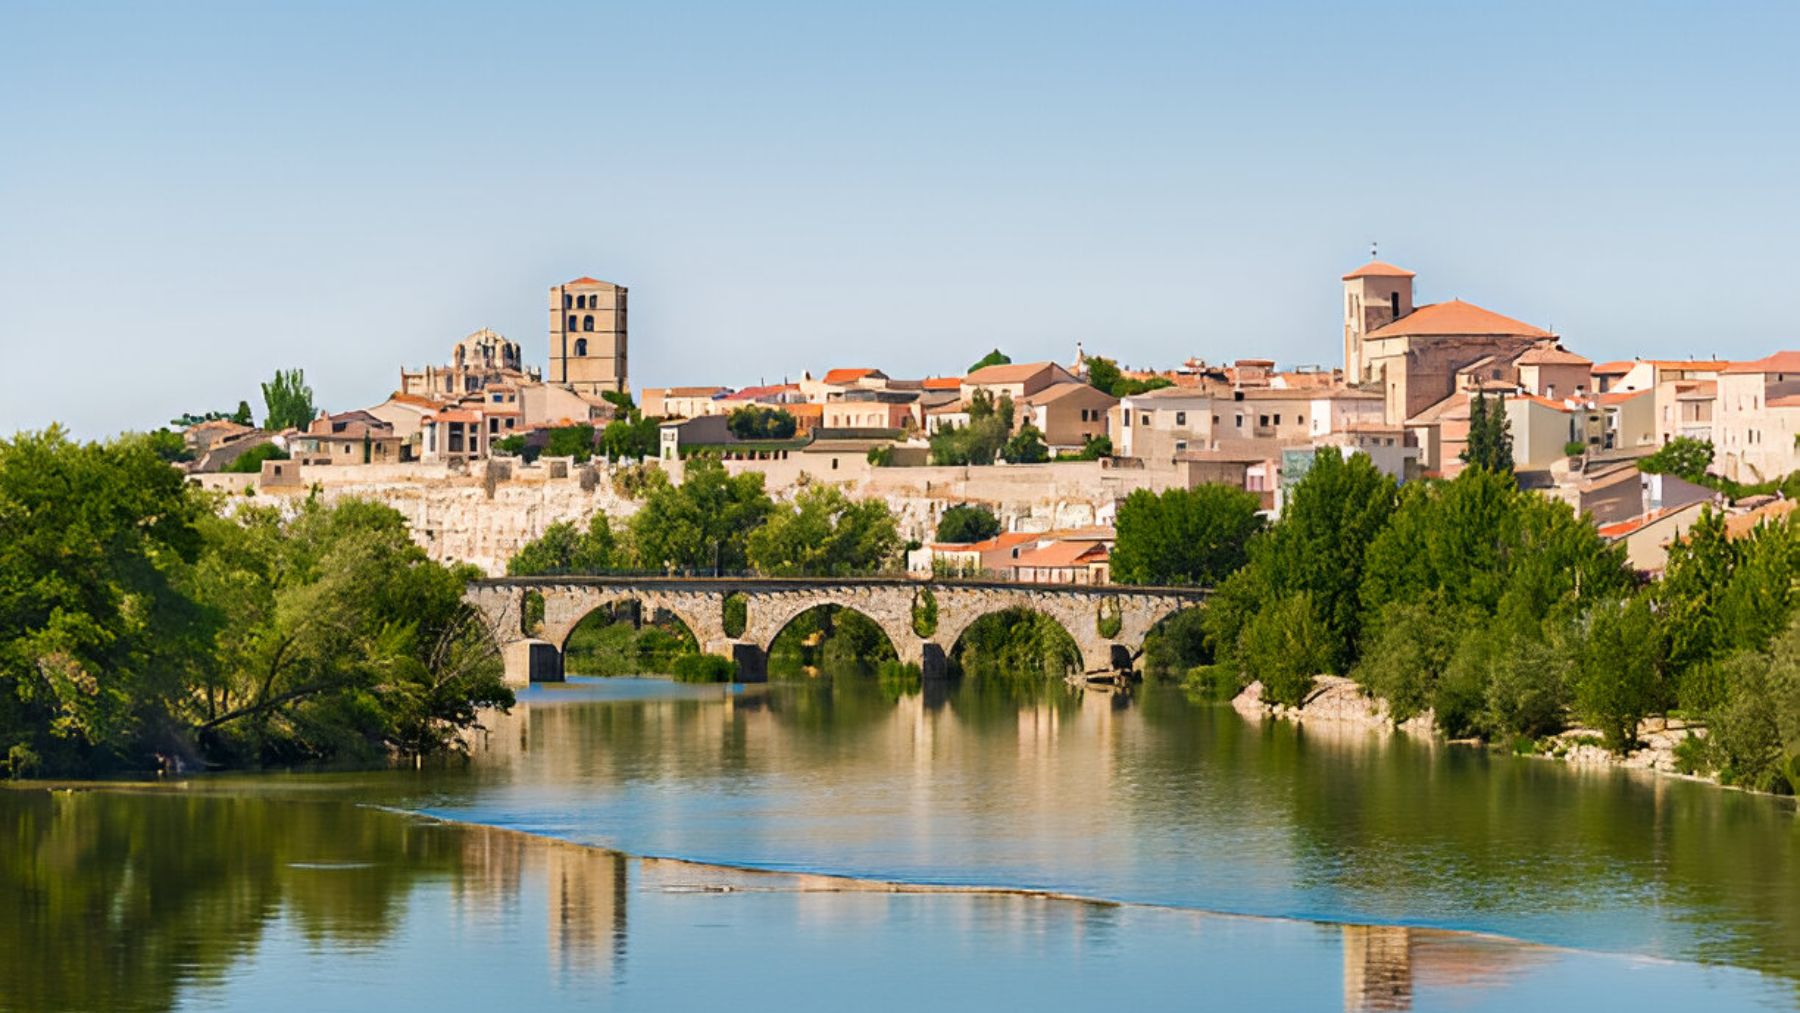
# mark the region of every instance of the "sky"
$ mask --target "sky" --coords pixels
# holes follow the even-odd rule
[[[1289,364],[1341,365],[1342,274],[1366,260],[1374,240],[1383,259],[1416,270],[1419,302],[1459,297],[1555,331],[1595,361],[1636,356],[1749,358],[1800,345],[1800,60],[1800,6],[1791,3],[985,4],[394,3],[0,2],[0,433],[61,423],[83,438],[158,426],[179,413],[261,403],[257,385],[278,367],[303,367],[321,406],[340,411],[381,401],[403,367],[444,361],[453,342],[486,325],[521,343],[530,364],[547,358],[548,286],[587,274],[629,287],[633,385],[774,382],[838,366],[876,366],[895,376],[954,375],[993,346],[1021,361],[1095,352],[1137,367],[1258,355]]]

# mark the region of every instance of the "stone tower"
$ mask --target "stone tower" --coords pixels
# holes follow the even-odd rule
[[[627,288],[585,276],[549,289],[550,325],[548,383],[563,385],[584,394],[628,390]]]
[[[1413,312],[1413,280],[1415,272],[1374,260],[1342,277],[1345,290],[1345,327],[1344,331],[1345,381],[1353,384],[1367,381],[1367,360],[1363,352],[1363,340],[1365,335]]]

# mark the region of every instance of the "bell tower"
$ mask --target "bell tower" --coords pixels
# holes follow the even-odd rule
[[[593,394],[628,390],[627,288],[588,277],[583,277],[549,288],[549,349],[547,382],[565,386],[580,393]]]
[[[1352,384],[1364,382],[1370,379],[1365,373],[1367,365],[1363,344],[1366,335],[1413,312],[1413,272],[1372,258],[1370,262],[1343,276],[1345,294],[1344,345],[1345,381]]]

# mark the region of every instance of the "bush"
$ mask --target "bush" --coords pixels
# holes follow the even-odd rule
[[[732,681],[737,672],[737,667],[731,659],[709,654],[690,654],[676,658],[672,666],[672,673],[677,681],[692,683],[724,683]]]
[[[946,509],[940,518],[936,531],[936,542],[951,544],[964,544],[982,541],[997,536],[1001,529],[1000,521],[987,507],[976,504],[957,504]]]
[[[1564,452],[1566,456],[1573,457],[1580,456],[1587,452],[1587,446],[1584,442],[1577,440],[1571,440],[1564,445]]]
[[[722,622],[724,631],[728,637],[736,638],[741,636],[747,625],[747,598],[742,592],[734,592],[726,597],[722,604]]]
[[[928,586],[916,592],[912,610],[912,626],[915,633],[922,638],[928,638],[936,632],[938,621],[938,606],[933,592]]]
[[[240,455],[222,469],[226,473],[259,474],[263,461],[274,460],[287,460],[290,456],[287,451],[271,443],[264,443],[251,448]]]
[[[1225,664],[1207,664],[1194,666],[1187,671],[1182,684],[1191,696],[1210,701],[1230,701],[1246,687],[1241,674],[1235,667]]]
[[[1144,646],[1144,668],[1146,676],[1153,679],[1174,679],[1182,677],[1196,667],[1211,664],[1215,658],[1208,640],[1204,608],[1188,608],[1174,613],[1157,624],[1146,635]]]
[[[797,429],[797,419],[786,410],[758,405],[747,405],[733,410],[728,417],[727,424],[729,431],[740,440],[784,440],[793,438]]]
[[[1263,683],[1265,700],[1297,707],[1304,702],[1318,674],[1324,671],[1330,660],[1329,631],[1316,615],[1310,593],[1300,592],[1285,597],[1256,616],[1244,630],[1240,655],[1249,674]]]
[[[1122,612],[1117,599],[1106,599],[1098,605],[1096,612],[1096,631],[1101,637],[1110,640],[1118,636],[1122,628]]]

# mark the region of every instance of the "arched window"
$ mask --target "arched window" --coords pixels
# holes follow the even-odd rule
[[[592,315],[588,315],[583,318],[583,322],[582,331],[592,332],[594,329],[594,319]]]
[[[567,309],[571,307],[572,302],[572,298],[569,294],[565,293],[564,300],[564,308]]]
[[[587,355],[587,341],[584,337],[575,341],[575,350],[574,354],[579,357]]]
[[[578,329],[577,317],[572,314],[567,317],[567,330],[573,331]]]

